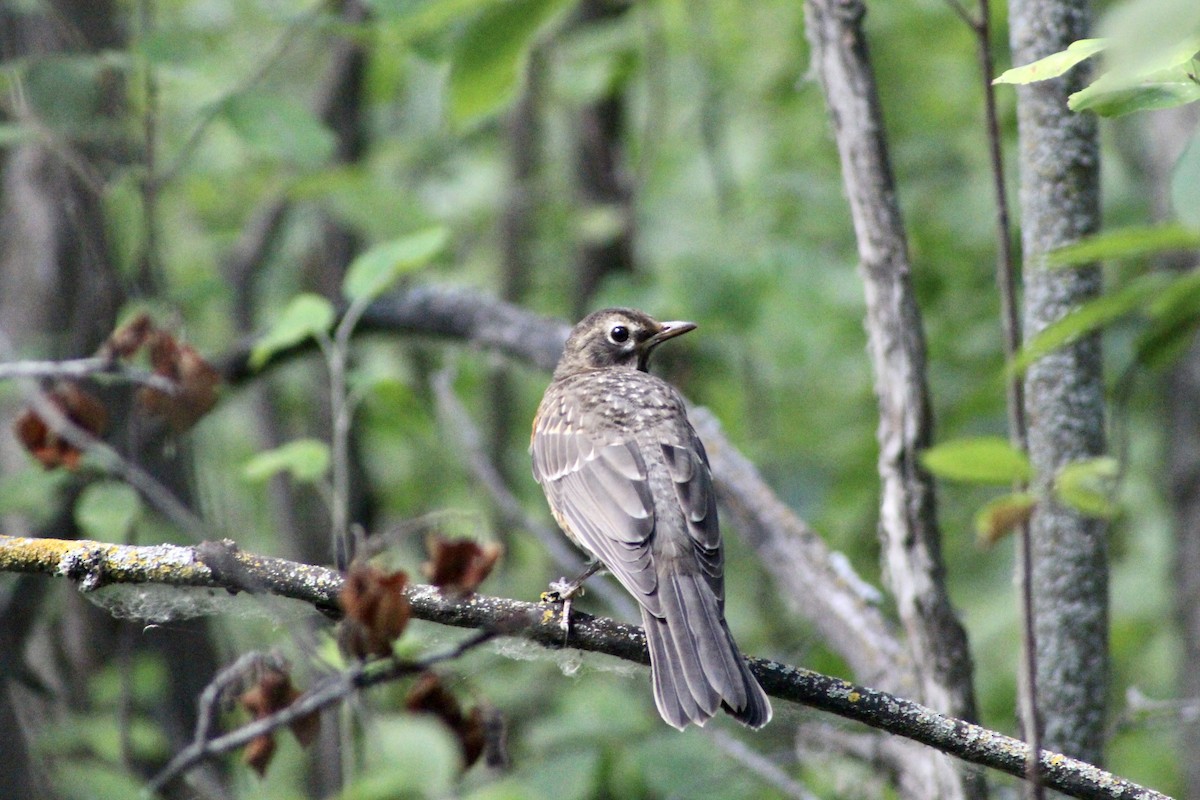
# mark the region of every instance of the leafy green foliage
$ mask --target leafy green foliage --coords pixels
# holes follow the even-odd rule
[[[1085,39],[1071,43],[1066,50],[1057,52],[1026,65],[1011,68],[993,80],[994,84],[1027,84],[1061,76],[1069,70],[1090,57],[1103,51],[1109,44],[1103,39]]]
[[[1118,507],[1112,497],[1119,471],[1118,461],[1110,457],[1099,457],[1064,465],[1055,477],[1054,490],[1056,497],[1063,503],[1088,516],[1111,518],[1117,513]]]
[[[521,69],[539,31],[565,9],[574,4],[568,0],[507,0],[490,6],[470,22],[456,43],[451,58],[450,85],[450,109],[452,119],[461,126],[466,126],[497,113],[513,99],[520,84]]]
[[[1076,308],[1044,329],[1025,345],[1014,363],[1014,369],[1021,372],[1041,357],[1125,316],[1146,308],[1172,283],[1172,278],[1165,274],[1153,273],[1134,280],[1124,287],[1103,295]]]
[[[973,483],[1002,485],[1031,480],[1033,473],[1027,456],[1004,439],[997,437],[975,437],[947,441],[925,451],[921,456],[922,465],[936,476],[945,479]]]
[[[80,496],[75,507],[75,521],[87,537],[103,541],[124,542],[142,512],[142,502],[137,492],[125,483],[114,481],[101,481],[89,485]]]
[[[292,162],[301,166],[314,166],[323,162],[333,150],[335,143],[332,133],[302,104],[273,93],[243,92],[225,99],[221,105],[221,115],[251,150],[266,157]]]
[[[265,364],[270,357],[279,351],[298,344],[314,336],[325,335],[333,323],[336,313],[331,303],[321,296],[307,293],[294,297],[269,330],[256,344],[252,351],[250,362],[252,367],[258,368]]]
[[[1135,112],[1169,108],[1200,100],[1200,80],[1197,75],[1200,53],[1200,36],[1189,37],[1136,63],[1124,62],[1117,68],[1110,69],[1085,88],[1071,95],[1067,102],[1073,111],[1090,110],[1102,116],[1119,116]],[[1102,39],[1085,39],[1071,43],[1067,49],[1050,55],[1029,64],[1008,70],[995,79],[993,83],[1026,84],[1058,77],[1090,57],[1107,50],[1112,42]]]
[[[435,226],[399,239],[374,246],[355,258],[348,271],[343,284],[343,292],[349,301],[360,303],[370,301],[384,292],[402,275],[424,266],[444,249],[449,237],[449,230],[444,226]]]
[[[1048,254],[1047,265],[1053,267],[1079,266],[1103,260],[1132,259],[1143,258],[1173,251],[1200,249],[1200,225],[1196,230],[1179,225],[1169,225],[1128,226],[1098,233],[1057,249]]]
[[[303,482],[316,482],[325,476],[329,468],[330,455],[329,446],[324,442],[314,439],[298,439],[276,448],[258,453],[245,464],[243,471],[246,478],[253,482],[262,482],[281,472],[288,472],[295,480]]]

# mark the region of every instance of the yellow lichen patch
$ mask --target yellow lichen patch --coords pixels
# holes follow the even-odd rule
[[[847,697],[849,701],[853,703],[857,703],[861,698],[861,694],[856,691],[850,691]]]
[[[552,623],[555,617],[555,612],[553,608],[548,608],[543,611],[542,618],[542,624],[548,624]]]

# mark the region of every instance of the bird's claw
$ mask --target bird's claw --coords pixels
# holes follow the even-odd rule
[[[564,646],[569,635],[570,627],[570,616],[573,599],[577,596],[581,596],[584,592],[582,584],[577,580],[572,581],[565,578],[561,578],[550,583],[549,590],[541,593],[540,602],[547,604],[563,604],[560,620],[560,625],[564,634]]]

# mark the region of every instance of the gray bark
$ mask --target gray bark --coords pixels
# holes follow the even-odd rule
[[[1055,502],[1049,495],[1055,475],[1065,464],[1099,455],[1105,450],[1103,381],[1099,337],[1090,335],[1041,359],[1028,370],[1025,383],[1030,457],[1037,473],[1036,488],[1043,497],[1031,521],[1032,584],[1038,709],[1044,726],[1044,746],[1099,764],[1103,757],[1105,700],[1108,678],[1108,641],[1106,525]],[[1099,224],[1099,158],[1095,116],[1070,112],[1066,97],[1086,83],[1085,71],[1078,68],[1065,77],[1017,88],[1022,239],[1025,268],[1024,337],[1027,342],[1074,307],[1098,295],[1102,285],[1096,265],[1074,270],[1046,270],[1045,253],[1096,231]],[[1015,0],[1009,5],[1013,64],[1025,64],[1059,50],[1088,35],[1090,10],[1087,0]]]
[[[880,533],[885,571],[904,627],[923,702],[945,712],[971,719],[975,714],[972,666],[965,633],[949,601],[945,585],[933,481],[918,463],[918,453],[931,443],[932,422],[926,380],[925,346],[921,316],[912,289],[907,243],[884,138],[882,116],[861,21],[866,9],[861,2],[810,0],[805,5],[808,36],[813,48],[814,65],[829,107],[856,234],[867,307],[868,349],[871,357],[880,412],[878,466],[881,482]],[[906,794],[945,798],[982,796],[987,792],[981,778],[941,758],[917,759],[910,764]]]

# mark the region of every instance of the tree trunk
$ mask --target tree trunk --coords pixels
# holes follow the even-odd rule
[[[1065,464],[1101,455],[1105,448],[1103,380],[1099,337],[1092,335],[1048,355],[1029,368],[1025,384],[1029,450],[1041,499],[1031,521],[1032,586],[1038,711],[1044,730],[1043,746],[1099,765],[1103,759],[1105,701],[1108,673],[1108,632],[1106,524],[1058,503],[1051,496],[1054,478]],[[1020,199],[1024,264],[1024,341],[1028,341],[1072,309],[1100,294],[1100,271],[1095,265],[1073,270],[1048,270],[1043,258],[1050,251],[1096,231],[1099,225],[1099,158],[1095,116],[1070,112],[1066,97],[1086,84],[1085,69],[1078,68],[1063,78],[1018,87]],[[1014,0],[1010,5],[1012,61],[1019,66],[1049,55],[1088,35],[1090,14],[1087,0]]]

